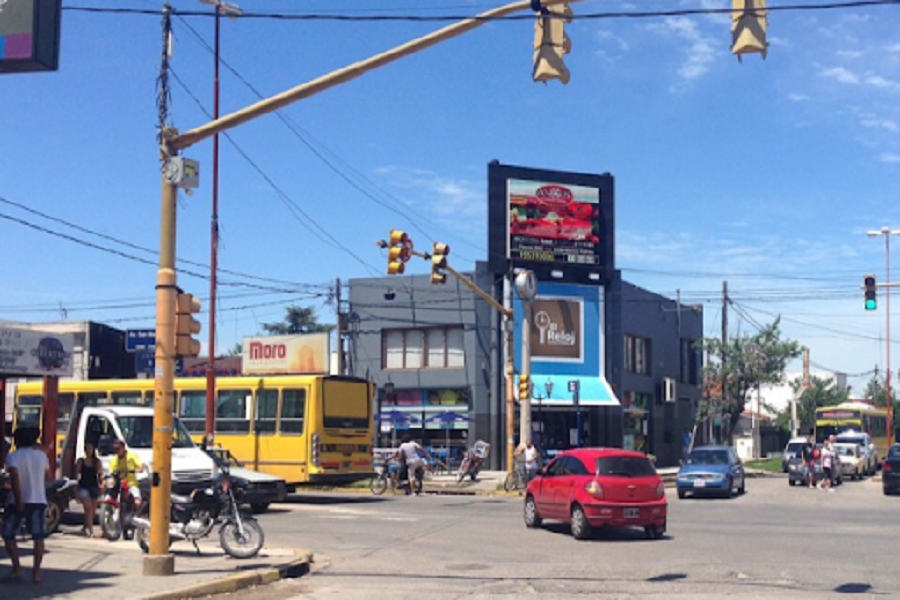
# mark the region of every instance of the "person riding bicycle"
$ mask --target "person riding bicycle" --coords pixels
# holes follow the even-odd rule
[[[533,444],[532,440],[529,438],[524,445],[515,451],[515,456],[523,455],[525,464],[524,475],[526,484],[537,474],[541,467],[541,457],[539,451]]]
[[[399,485],[404,488],[406,494],[409,495],[414,492],[411,478],[415,476],[417,468],[421,468],[424,472],[425,464],[422,455],[427,459],[433,459],[433,457],[419,444],[411,439],[409,433],[402,435],[401,444],[397,450],[391,457],[391,459],[397,459],[400,465],[399,481]],[[419,490],[415,490],[415,494],[419,495]]]

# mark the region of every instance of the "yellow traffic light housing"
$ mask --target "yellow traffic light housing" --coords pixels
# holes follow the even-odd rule
[[[402,275],[405,270],[405,263],[410,259],[412,248],[412,243],[407,234],[400,230],[392,229],[389,236],[387,252],[388,252],[388,260],[387,271],[388,275]]]
[[[551,79],[558,79],[564,84],[568,84],[570,77],[570,73],[563,60],[563,56],[571,51],[571,42],[564,29],[567,22],[571,22],[573,14],[569,4],[562,4],[540,9],[535,25],[533,81],[546,82]]]
[[[178,293],[176,297],[176,341],[175,346],[176,354],[180,356],[194,357],[199,355],[201,348],[201,343],[191,337],[201,331],[201,323],[192,317],[201,310],[201,302],[189,293]]]
[[[741,60],[743,54],[754,53],[760,53],[763,59],[766,59],[768,44],[766,36],[767,22],[767,11],[765,5],[765,0],[732,0],[732,28],[733,41],[731,51]]]
[[[431,259],[432,265],[431,284],[445,284],[447,276],[445,270],[447,266],[447,256],[450,252],[450,246],[436,241],[433,245],[433,250]]]
[[[529,376],[524,374],[519,376],[519,401],[525,401],[530,400],[531,394],[531,384]]]

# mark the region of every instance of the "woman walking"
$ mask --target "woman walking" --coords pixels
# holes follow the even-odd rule
[[[102,477],[102,464],[97,454],[94,443],[89,442],[85,443],[85,456],[76,462],[76,476],[78,482],[77,494],[84,507],[84,525],[80,533],[88,537],[94,537],[93,526],[100,492],[99,483]]]

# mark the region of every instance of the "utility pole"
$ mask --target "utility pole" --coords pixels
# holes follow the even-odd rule
[[[343,375],[345,370],[344,349],[344,332],[346,324],[345,316],[341,307],[341,282],[340,278],[336,278],[335,291],[338,336],[337,339],[337,367],[338,375]]]
[[[721,399],[720,412],[726,403],[727,373],[726,375],[727,357],[727,347],[728,337],[727,326],[728,304],[729,303],[728,294],[727,281],[723,281],[723,304],[722,308],[721,343],[722,348],[721,353],[721,367],[722,371],[721,378]]]
[[[900,230],[894,230],[886,226],[878,230],[871,230],[866,233],[870,237],[885,236],[885,269],[886,273],[885,284],[879,287],[885,287],[886,329],[886,356],[885,389],[888,426],[887,437],[888,446],[892,445],[894,437],[893,404],[891,394],[891,387],[890,378],[891,374],[890,351],[890,310],[891,284],[890,259],[890,240],[892,235],[900,235]]]

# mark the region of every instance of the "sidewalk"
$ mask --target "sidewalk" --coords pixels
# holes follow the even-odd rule
[[[151,577],[142,575],[144,555],[135,541],[110,542],[99,539],[89,539],[65,533],[55,533],[47,539],[42,571],[43,583],[36,585],[31,583],[30,572],[32,562],[30,541],[19,542],[25,576],[22,582],[0,582],[0,597],[21,600],[48,598],[96,599],[100,597],[162,600],[197,597],[228,592],[289,577],[298,577],[307,573],[313,556],[303,549],[265,547],[256,558],[239,560],[228,557],[218,545],[215,535],[200,542],[201,556],[197,554],[190,542],[176,541],[171,548],[175,558],[175,575],[163,577]],[[5,577],[9,570],[9,560],[5,550],[0,549],[0,577]]]

